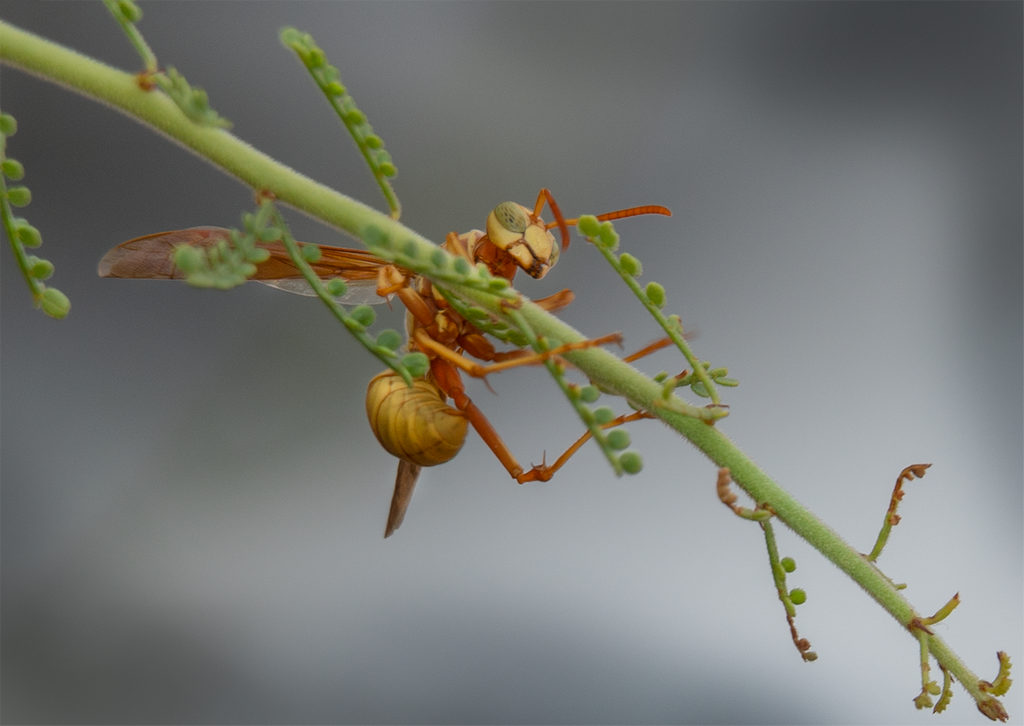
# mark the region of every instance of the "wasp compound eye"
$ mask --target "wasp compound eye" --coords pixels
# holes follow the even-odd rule
[[[494,208],[494,215],[503,228],[512,232],[521,233],[525,232],[530,223],[529,219],[521,206],[513,202],[503,202]]]

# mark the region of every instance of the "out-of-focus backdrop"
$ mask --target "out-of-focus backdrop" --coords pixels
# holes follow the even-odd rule
[[[588,446],[551,483],[516,486],[474,433],[454,462],[425,472],[405,524],[393,539],[381,539],[396,463],[373,439],[363,412],[364,385],[379,367],[316,302],[253,285],[227,293],[96,277],[96,262],[110,246],[143,234],[198,225],[233,225],[252,204],[250,190],[111,110],[5,66],[0,100],[20,123],[8,153],[24,163],[35,201],[25,210],[74,308],[62,323],[34,311],[8,254],[2,260],[2,715],[4,722],[424,722],[939,723],[983,720],[959,688],[947,717],[915,712],[917,644],[851,582],[785,530],[779,546],[799,564],[789,583],[809,593],[796,622],[821,658],[805,665],[793,648],[756,527],[733,516],[715,499],[713,466],[655,421],[629,427],[647,466],[640,475],[618,479]],[[313,33],[396,159],[404,222],[435,240],[479,226],[498,201],[530,202],[547,185],[570,217],[651,202],[671,207],[675,216],[621,221],[623,244],[669,292],[668,308],[699,332],[695,350],[742,381],[726,395],[733,414],[720,426],[774,477],[861,550],[871,549],[897,474],[908,463],[934,462],[925,480],[912,482],[882,565],[925,614],[960,592],[964,604],[937,629],[985,679],[995,677],[997,649],[1022,653],[1022,7],[1020,3],[351,4],[344,3],[149,3],[141,28],[160,59],[203,88],[240,137],[304,173],[380,207],[379,195],[348,138],[277,32],[287,24]],[[559,453],[581,428],[543,370],[505,373],[469,390],[525,464]],[[590,335],[623,330],[630,350],[657,337],[657,329],[595,253],[578,239],[547,279],[518,285],[536,298],[570,286],[579,297],[563,318]],[[4,1],[2,18],[131,72],[138,58],[100,4]],[[299,237],[332,245],[356,243],[295,214]],[[663,353],[641,363],[651,373],[684,367],[678,355]],[[1024,712],[1019,685],[1005,701],[1016,724]],[[380,309],[384,326],[402,327],[401,311]]]

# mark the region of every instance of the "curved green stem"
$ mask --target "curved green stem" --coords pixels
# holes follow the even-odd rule
[[[361,230],[372,223],[386,228],[393,220],[368,206],[316,182],[260,152],[227,131],[195,125],[162,92],[142,90],[133,76],[4,22],[0,20],[0,58],[6,63],[65,86],[91,98],[104,101],[188,148],[254,189],[271,191],[281,201],[360,238]],[[402,237],[412,235],[428,245],[427,240],[402,227]]]
[[[253,188],[272,192],[279,200],[360,238],[372,235],[374,252],[389,260],[408,255],[428,257],[437,250],[428,240],[382,213],[318,183],[268,157],[226,131],[196,126],[162,93],[141,90],[134,77],[0,21],[0,60],[112,105],[189,148]],[[779,519],[845,572],[916,637],[921,617],[881,571],[776,483],[715,426],[681,411],[695,408],[672,395],[666,400],[663,387],[605,350],[594,348],[564,354],[599,387],[617,394],[664,421],[698,447],[718,467],[729,467],[733,480],[760,504],[767,504]],[[995,698],[979,689],[979,680],[938,636],[926,633],[929,652],[965,686],[987,714],[1001,707]],[[535,334],[566,343],[585,339],[579,332],[525,299],[518,311]],[[437,284],[513,323],[508,314],[508,296],[440,279]]]

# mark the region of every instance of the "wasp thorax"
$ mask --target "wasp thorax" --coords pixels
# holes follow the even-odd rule
[[[494,245],[511,256],[519,267],[536,279],[542,278],[557,261],[560,252],[557,243],[540,219],[532,220],[530,210],[513,202],[503,202],[492,211],[487,220],[487,236]]]

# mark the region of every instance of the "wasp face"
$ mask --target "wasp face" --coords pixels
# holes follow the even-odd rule
[[[487,218],[487,236],[494,245],[508,254],[514,259],[517,265],[533,278],[540,279],[558,261],[559,247],[554,237],[547,229],[543,220],[533,214],[526,208],[514,202],[504,202],[496,207]]]

